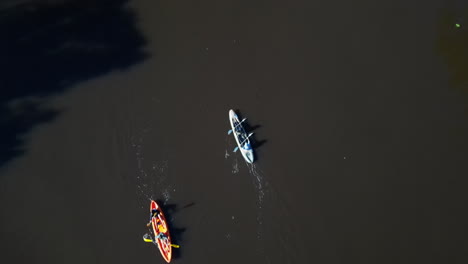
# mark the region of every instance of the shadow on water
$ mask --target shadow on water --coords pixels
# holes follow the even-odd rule
[[[262,127],[261,125],[257,124],[258,125],[251,126],[247,124],[247,127],[246,127],[249,131],[253,131]]]
[[[0,45],[0,68],[1,72],[0,85],[1,90],[0,103],[0,167],[13,158],[25,152],[24,141],[20,138],[39,124],[52,121],[60,114],[60,109],[55,109],[48,105],[47,97],[64,91],[68,88],[82,82],[116,70],[123,70],[143,60],[147,57],[143,49],[146,41],[136,27],[136,17],[127,6],[127,0],[60,0],[48,1],[26,0],[9,0],[0,2],[0,34],[2,38]]]
[[[191,202],[187,204],[180,207],[176,204],[172,204],[168,203],[165,204],[164,203],[164,201],[160,200],[155,201],[159,204],[163,204],[164,204],[164,209],[169,212],[174,214],[184,209],[190,208],[191,207],[195,205],[195,202]]]
[[[249,139],[250,139],[252,148],[253,148],[253,152],[256,160],[259,160],[260,158],[257,150],[262,146],[267,143],[267,140],[263,139],[262,140],[258,140],[256,136],[257,134],[255,131],[263,127],[259,124],[253,125],[250,124],[248,118],[247,120],[242,123],[242,124],[244,128],[247,133],[254,132],[255,132]],[[243,118],[242,113],[238,110],[235,110],[235,111],[241,121]]]
[[[458,89],[462,89],[464,93],[468,93],[468,6],[464,7],[453,7],[444,9],[439,24],[437,46],[438,51],[443,57],[451,75],[451,85]]]
[[[173,250],[173,258],[176,259],[181,257],[182,252],[184,245],[179,244],[183,242],[183,234],[186,230],[186,228],[176,226],[174,223],[174,215],[182,210],[189,208],[195,205],[194,201],[180,207],[176,204],[166,204],[161,200],[155,201],[159,204],[163,204],[162,209],[166,218],[169,228],[172,243],[175,244],[180,245],[180,247]]]

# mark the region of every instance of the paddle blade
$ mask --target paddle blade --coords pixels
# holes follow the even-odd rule
[[[238,152],[236,151],[240,148],[239,147],[235,147],[236,148],[232,151],[234,152]]]
[[[153,242],[153,241],[150,236],[149,234],[145,234],[144,236],[143,234],[143,238],[144,242]]]
[[[176,248],[180,248],[180,246],[175,244],[171,244],[172,247]]]
[[[232,133],[232,129],[228,131],[228,135],[230,135]]]

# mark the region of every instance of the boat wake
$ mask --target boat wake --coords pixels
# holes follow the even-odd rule
[[[259,205],[260,210],[261,208],[265,194],[264,187],[266,185],[264,180],[263,173],[255,164],[250,164],[246,162],[246,164],[249,170],[249,175],[253,176],[254,184],[256,188],[257,192],[257,201]]]
[[[265,189],[268,185],[263,175],[264,175],[263,171],[254,163],[245,162],[246,166],[251,177],[253,186],[254,186],[256,195],[257,213],[256,219],[258,227],[257,230],[257,240],[261,240],[262,236],[263,214],[263,209],[266,189]],[[226,145],[224,158],[227,159],[232,156],[232,162],[231,173],[235,174],[239,173],[240,168],[238,160],[237,155],[230,155],[229,149],[231,148],[229,142],[230,136],[225,139]]]
[[[257,238],[259,241],[262,237],[263,213],[263,206],[265,195],[265,189],[268,185],[263,175],[264,175],[263,171],[254,163],[245,162],[252,180],[253,186],[254,186],[256,195],[257,213],[256,219],[258,227],[257,234]],[[235,174],[239,173],[239,164],[238,160],[237,155],[230,155],[229,152],[230,146],[229,142],[231,137],[227,135],[225,142],[226,142],[225,155],[225,159],[228,159],[228,157],[232,156],[232,164],[231,173]]]
[[[237,174],[239,171],[239,165],[238,161],[235,154],[234,156],[233,154],[232,164],[232,168],[231,170],[232,174]],[[225,159],[229,159],[227,158],[231,156],[229,153],[228,149],[230,148],[229,145],[229,139],[231,138],[230,136],[226,136],[225,143],[226,141],[225,155]]]
[[[136,140],[132,137],[131,140],[131,144],[135,151],[138,172],[136,176],[136,190],[139,202],[141,208],[146,208],[148,201],[160,199],[162,194],[165,204],[171,199],[171,192],[176,190],[168,182],[168,178],[169,164],[168,160],[165,160],[148,163],[143,156],[143,136]],[[157,197],[153,196],[157,195]]]
[[[249,173],[252,177],[253,184],[255,187],[257,196],[256,204],[257,202],[257,214],[256,219],[258,227],[257,232],[257,240],[261,240],[263,231],[263,211],[265,194],[265,190],[267,183],[263,176],[263,171],[255,164],[250,164],[246,162],[247,168],[248,166]]]
[[[237,174],[239,172],[239,168],[237,159],[235,158],[233,159],[232,170],[232,174]]]

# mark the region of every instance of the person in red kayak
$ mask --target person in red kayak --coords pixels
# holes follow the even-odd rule
[[[160,211],[159,210],[155,208],[155,209],[152,210],[150,214],[150,218],[148,223],[147,224],[148,228],[151,224],[152,220],[153,217],[157,217],[157,219],[159,219],[158,216],[160,213]]]
[[[152,223],[153,217],[155,217],[156,231],[152,228],[148,231],[150,232],[143,235],[143,240],[146,242],[151,242],[157,246],[159,247],[158,243],[157,242],[158,239],[168,241],[164,239],[168,238],[169,237],[165,234],[168,232],[167,226],[165,222],[162,217],[161,211],[155,208],[156,209],[151,210],[150,215],[150,220],[147,224],[148,227],[150,227]],[[175,244],[170,244],[170,246],[177,248],[181,247],[180,246]],[[154,231],[158,233],[153,235]],[[152,238],[154,235],[154,239]]]
[[[153,209],[150,214],[150,220],[147,224],[148,228],[150,226],[152,222],[152,218],[155,217],[156,219],[156,226],[158,230],[159,231],[157,236],[155,236],[155,239],[161,239],[167,236],[164,234],[167,232],[167,228],[166,226],[161,220],[159,216],[160,215],[160,211],[157,209]]]

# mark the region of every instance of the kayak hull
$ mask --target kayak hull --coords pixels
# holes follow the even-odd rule
[[[157,203],[152,199],[150,206],[150,214],[154,209],[158,209],[160,213],[158,216],[153,216],[151,220],[151,224],[153,231],[155,235],[155,241],[159,249],[162,256],[167,263],[170,263],[172,256],[172,251],[171,240],[169,230],[166,219],[161,209]],[[165,232],[163,232],[165,238],[158,238],[158,236],[161,232],[159,230],[157,225],[158,219],[165,228]]]
[[[251,163],[255,162],[254,161],[254,156],[250,141],[247,137],[247,134],[238,117],[236,113],[231,109],[229,112],[229,117],[232,130],[232,132],[237,143],[239,149],[246,162]]]

